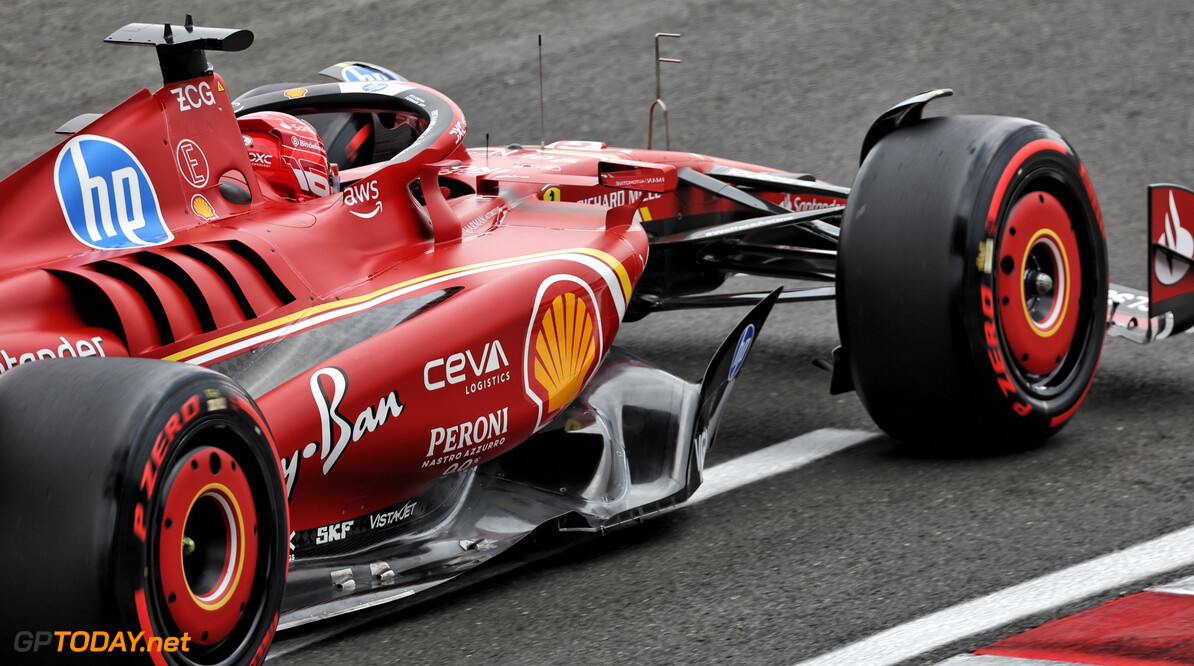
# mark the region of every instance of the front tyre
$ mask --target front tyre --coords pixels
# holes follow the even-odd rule
[[[276,628],[289,556],[285,497],[277,457],[261,414],[240,387],[219,373],[188,365],[154,360],[95,358],[42,361],[10,370],[0,382],[0,518],[15,538],[3,551],[2,585],[19,604],[6,604],[0,613],[7,641],[19,634],[34,636],[30,641],[8,643],[15,657],[78,659],[80,646],[91,658],[109,661],[215,665],[261,663]],[[71,632],[34,651],[40,632]]]
[[[1098,205],[1082,164],[1066,141],[1047,127],[1022,119],[982,116],[931,118],[884,137],[867,156],[851,192],[843,220],[837,274],[839,330],[857,393],[878,426],[901,441],[951,447],[978,444],[1002,450],[1034,445],[1056,432],[1071,418],[1086,394],[1096,371],[1105,330],[1107,281],[1106,243]]]

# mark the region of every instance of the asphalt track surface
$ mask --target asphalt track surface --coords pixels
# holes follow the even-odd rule
[[[330,63],[352,58],[380,63],[453,96],[469,119],[471,147],[540,140],[536,36],[543,34],[547,139],[601,139],[612,145],[644,146],[648,105],[654,95],[651,36],[661,30],[685,35],[664,44],[664,54],[684,62],[665,66],[663,90],[670,110],[672,147],[809,172],[847,186],[853,178],[863,134],[874,116],[907,95],[937,87],[954,87],[957,96],[931,106],[936,114],[993,113],[1030,117],[1055,127],[1078,148],[1102,201],[1115,282],[1145,285],[1145,186],[1152,181],[1194,185],[1194,54],[1188,46],[1193,7],[1183,0],[1136,2],[777,1],[599,2],[239,2],[209,1],[190,4],[199,24],[252,28],[258,40],[247,53],[211,56],[235,93],[271,81],[308,81]],[[652,664],[697,663],[793,664],[948,608],[1194,524],[1194,409],[1194,335],[1147,347],[1113,339],[1106,345],[1098,378],[1077,418],[1043,449],[1001,457],[920,458],[906,454],[882,434],[788,473],[717,495],[692,507],[281,657],[278,664]],[[101,45],[104,35],[130,21],[181,21],[185,5],[143,1],[77,3],[8,1],[0,5],[0,173],[6,174],[55,143],[51,130],[80,111],[105,111],[140,86],[156,87],[160,81],[151,51]],[[783,307],[773,314],[738,384],[710,462],[716,464],[819,429],[874,430],[855,395],[829,396],[827,374],[811,365],[837,343],[832,305]],[[661,314],[627,327],[618,341],[666,367],[693,379],[740,311]],[[1121,587],[933,649],[907,663],[931,663],[1127,591],[1193,573],[1187,568]]]

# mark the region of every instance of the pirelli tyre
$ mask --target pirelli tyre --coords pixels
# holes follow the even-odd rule
[[[64,663],[249,664],[262,662],[275,631],[288,565],[287,509],[277,456],[264,420],[248,395],[223,375],[191,365],[144,359],[85,358],[41,361],[16,367],[0,377],[0,521],[6,532],[6,546],[0,550],[0,584],[5,596],[0,612],[6,663],[60,661]]]
[[[1054,434],[1070,420],[1088,391],[1098,365],[1105,329],[1108,279],[1105,236],[1099,208],[1083,164],[1063,138],[1045,126],[1023,119],[983,116],[931,118],[888,134],[867,154],[848,199],[841,230],[837,279],[839,331],[854,387],[875,422],[896,439],[940,448],[981,444],[985,450],[1031,446]]]

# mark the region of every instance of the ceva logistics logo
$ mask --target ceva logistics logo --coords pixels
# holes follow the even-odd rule
[[[171,241],[174,236],[165,224],[156,193],[146,171],[134,155],[123,145],[109,138],[92,135],[79,135],[69,140],[58,154],[54,169],[55,187],[64,216],[72,233],[81,242],[96,249],[118,249],[158,245]]]

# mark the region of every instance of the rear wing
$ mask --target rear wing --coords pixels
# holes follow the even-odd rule
[[[254,35],[250,30],[214,28],[195,26],[191,15],[187,14],[183,25],[134,23],[126,25],[105,38],[105,43],[124,45],[152,46],[156,49],[165,85],[212,74],[212,70],[204,52],[210,50],[235,52],[246,49],[253,43]]]
[[[1109,293],[1109,333],[1141,343],[1164,338],[1194,328],[1194,206],[1194,191],[1177,185],[1157,184],[1149,186],[1148,203],[1148,293],[1112,284]]]

